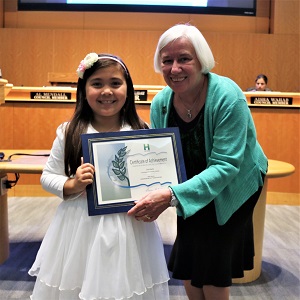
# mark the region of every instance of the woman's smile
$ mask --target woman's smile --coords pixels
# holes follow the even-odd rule
[[[171,75],[170,79],[174,82],[180,82],[184,81],[187,77],[188,76],[180,77],[172,77]]]

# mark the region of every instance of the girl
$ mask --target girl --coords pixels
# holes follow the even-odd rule
[[[45,236],[35,261],[28,274],[37,277],[31,299],[88,299],[124,299],[137,300],[169,299],[168,284],[169,278],[160,234],[156,224],[140,222],[124,213],[106,215],[88,216],[87,203],[85,187],[93,182],[94,166],[82,161],[81,134],[136,129],[147,129],[148,125],[139,118],[135,109],[133,83],[127,68],[120,58],[107,54],[89,53],[76,69],[79,77],[77,88],[77,99],[75,111],[71,121],[60,125],[57,130],[57,136],[54,142],[49,159],[43,171],[41,182],[44,189],[63,199]]]

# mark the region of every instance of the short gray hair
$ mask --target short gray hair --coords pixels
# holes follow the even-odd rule
[[[177,24],[166,31],[162,34],[158,42],[154,57],[154,70],[158,73],[162,73],[161,64],[160,52],[166,45],[175,40],[179,38],[184,37],[188,39],[192,44],[195,50],[198,59],[202,67],[201,73],[206,74],[215,66],[214,57],[210,48],[206,40],[202,34],[195,26],[188,24]]]

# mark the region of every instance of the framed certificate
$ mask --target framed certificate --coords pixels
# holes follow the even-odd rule
[[[113,213],[126,212],[134,205],[134,201],[153,190],[166,188],[170,185],[178,184],[186,180],[186,175],[179,132],[179,128],[168,128],[164,129],[151,129],[89,134],[82,134],[82,145],[84,162],[89,162],[95,166],[95,171],[93,184],[87,186],[87,198],[89,215],[109,214]]]

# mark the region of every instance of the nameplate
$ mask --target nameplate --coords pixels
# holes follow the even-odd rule
[[[251,104],[262,105],[292,105],[293,99],[293,97],[251,97],[250,102]]]
[[[33,100],[60,100],[58,101],[65,100],[71,100],[71,93],[69,92],[34,92],[30,92],[31,98]]]
[[[134,91],[135,101],[147,101],[147,90],[136,90]]]

